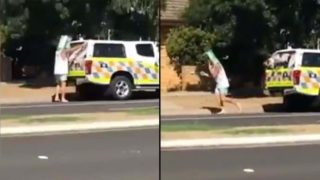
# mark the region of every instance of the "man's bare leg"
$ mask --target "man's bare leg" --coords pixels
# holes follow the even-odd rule
[[[221,110],[218,114],[220,114],[224,113],[224,104],[222,94],[220,92],[216,92],[216,100],[218,100]]]
[[[223,97],[223,101],[234,105],[238,108],[239,112],[242,112],[242,109],[240,104],[236,102],[232,99],[228,97],[224,96]]]
[[[54,96],[54,100],[55,102],[60,101],[59,95],[60,93],[61,88],[60,87],[60,86],[59,82],[56,86],[56,91]]]
[[[65,81],[61,82],[61,101],[64,102],[68,102],[65,97],[65,96],[66,82]]]

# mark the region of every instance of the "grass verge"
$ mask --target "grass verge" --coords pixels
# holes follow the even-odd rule
[[[130,115],[150,115],[159,114],[159,108],[155,107],[151,108],[136,108],[128,110],[127,113]]]
[[[158,117],[159,112],[158,108],[135,108],[137,109],[132,109],[119,112],[94,113],[89,113],[69,114],[65,114],[43,115],[34,115],[30,116],[18,115],[0,115],[1,123],[3,125],[10,125],[25,124],[54,123],[73,122],[84,121],[113,121],[130,120],[134,119],[137,120],[141,120],[149,118],[154,118]]]
[[[273,133],[271,134],[278,133],[284,133],[288,132],[288,130],[280,127],[236,127],[218,126],[214,126],[206,124],[196,124],[186,123],[184,124],[167,124],[161,125],[161,131],[165,133],[166,132],[197,132],[202,131],[216,133],[220,134],[239,135],[261,134],[268,134]]]
[[[236,127],[230,127],[214,126],[206,124],[185,123],[181,124],[182,123],[172,124],[161,124],[161,139],[186,139],[209,138],[231,137],[244,136],[258,136],[275,135],[298,134],[315,134],[320,133],[320,125],[311,124],[301,125],[292,125],[272,126]]]
[[[217,131],[229,128],[227,127],[216,126],[212,126],[205,124],[169,124],[165,124],[161,125],[161,131],[164,132],[178,132],[195,131]]]

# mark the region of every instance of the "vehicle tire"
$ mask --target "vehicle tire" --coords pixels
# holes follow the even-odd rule
[[[109,94],[115,99],[120,100],[124,100],[129,99],[132,95],[133,85],[131,81],[125,76],[116,76],[112,81],[108,89],[108,94]]]

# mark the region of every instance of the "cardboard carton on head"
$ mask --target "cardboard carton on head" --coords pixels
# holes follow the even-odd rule
[[[58,50],[60,50],[70,48],[70,44],[72,39],[71,37],[66,35],[62,35],[60,38],[59,43],[57,49]]]
[[[209,57],[209,61],[210,59],[209,63],[210,62],[214,65],[216,64],[220,64],[220,61],[218,59],[215,55],[213,51],[212,50],[208,50],[208,52],[207,50],[205,54]]]

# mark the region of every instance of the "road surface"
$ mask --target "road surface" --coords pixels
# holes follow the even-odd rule
[[[33,115],[54,114],[58,114],[77,113],[81,112],[82,113],[119,111],[132,108],[138,108],[159,107],[159,99],[148,99],[146,100],[139,100],[117,101],[91,101],[63,103],[38,103],[22,104],[4,105],[0,105],[1,113],[3,115]]]
[[[109,180],[158,180],[159,174],[159,133],[158,129],[147,129],[143,130],[139,130],[121,131],[94,133],[77,134],[46,136],[1,138],[0,179],[7,180]]]
[[[312,180],[319,180],[320,174],[320,158],[319,154],[320,150],[320,145],[303,145],[301,146],[265,147],[259,148],[225,149],[188,150],[186,151],[163,151],[161,154],[161,178],[164,180],[301,180],[305,179]]]
[[[164,124],[190,123],[199,123],[208,124],[216,126],[235,126],[233,127],[240,126],[256,126],[279,125],[290,125],[313,124],[320,124],[320,113],[265,113],[263,114],[253,114],[231,115],[214,115],[210,116],[206,115],[192,116],[162,116],[161,120],[163,125]]]

